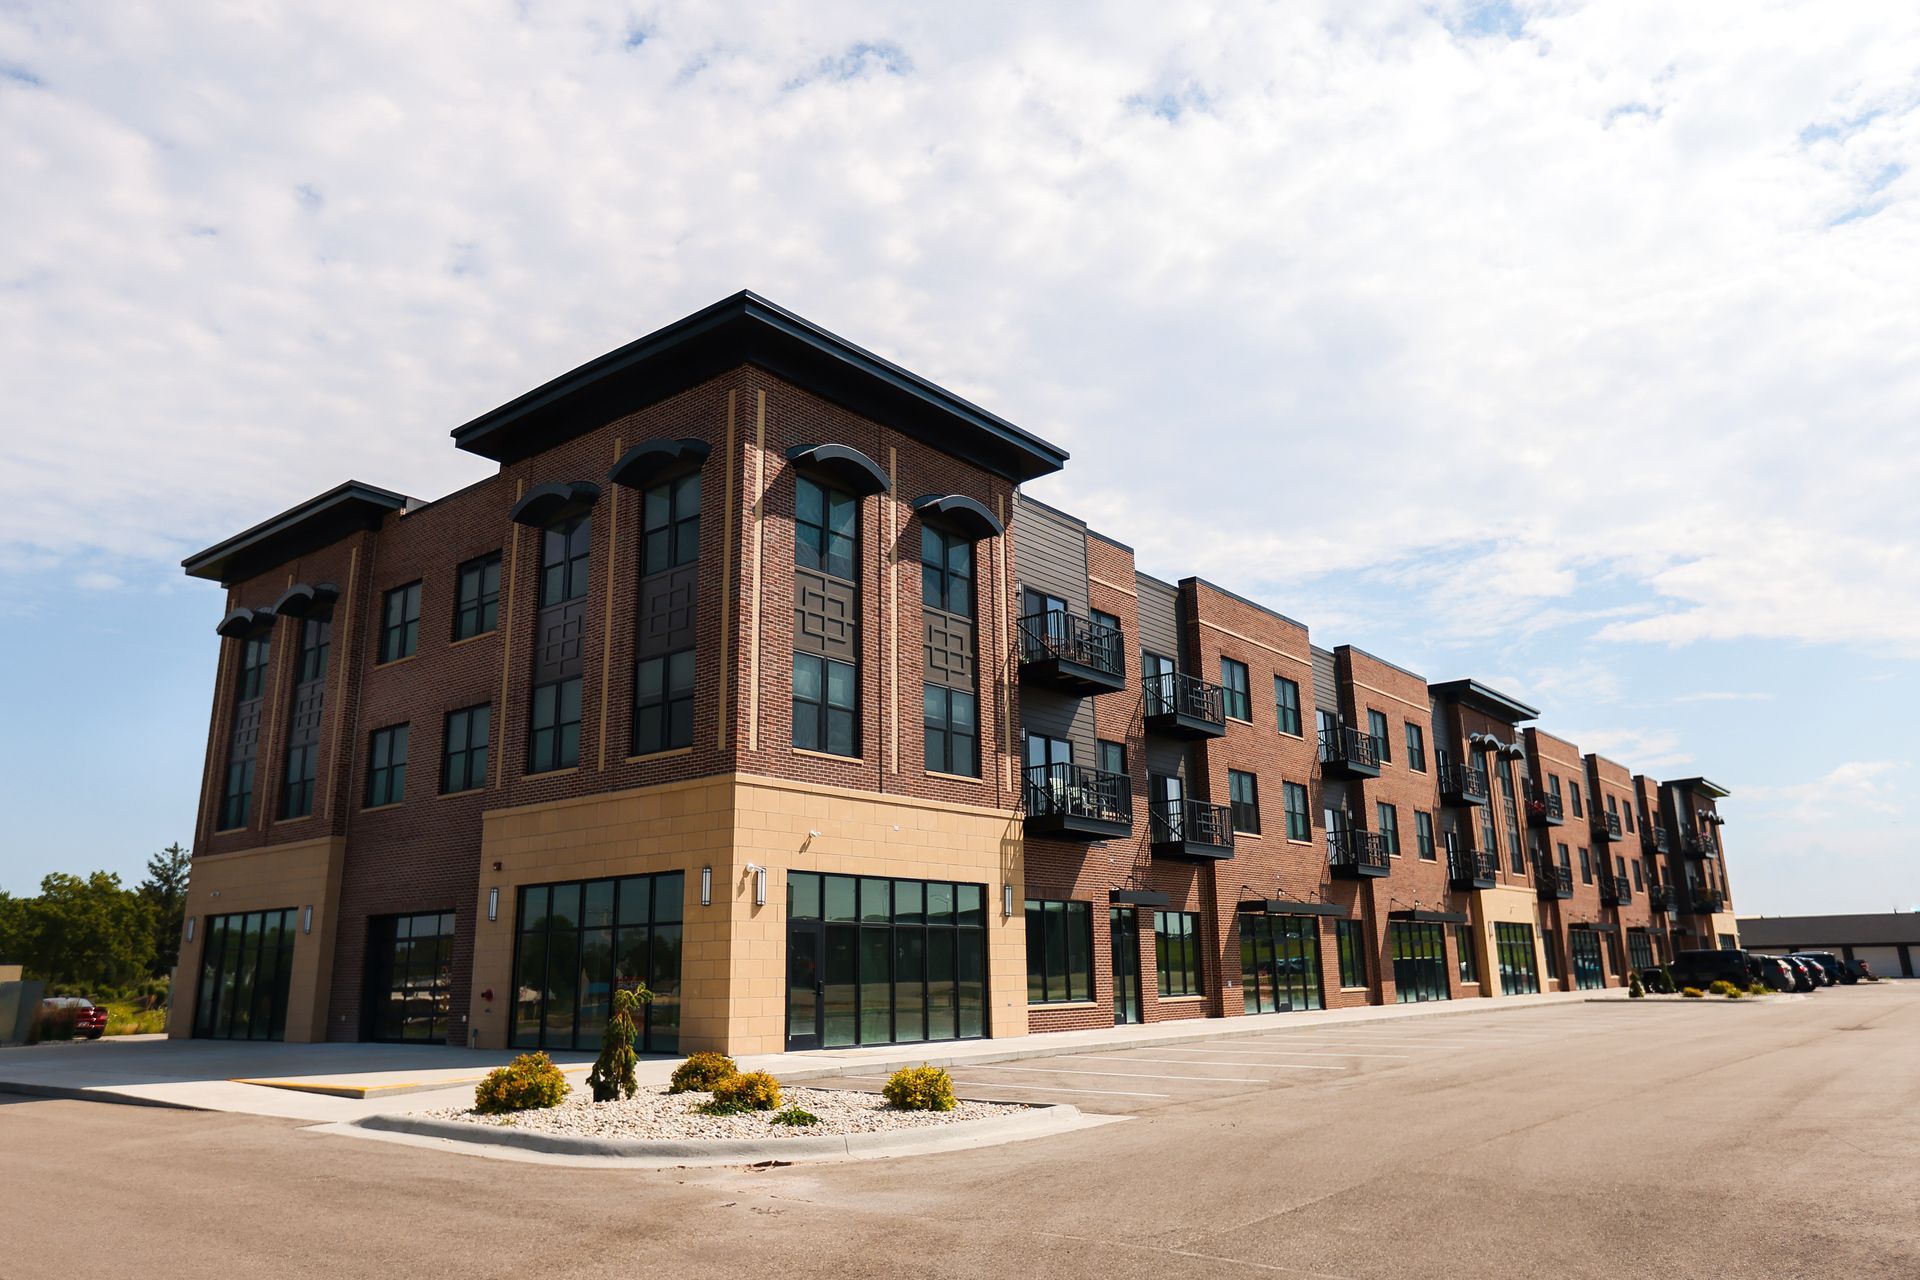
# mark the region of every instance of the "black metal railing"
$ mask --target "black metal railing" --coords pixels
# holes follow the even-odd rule
[[[1233,842],[1230,807],[1188,800],[1157,800],[1150,803],[1150,841],[1157,845],[1194,844],[1220,848],[1232,847]]]
[[[1131,779],[1125,774],[1103,772],[1088,766],[1072,764],[1054,764],[1029,767],[1026,772],[1026,808],[1029,815],[1093,819],[1097,821],[1130,824],[1132,818]]]
[[[1375,770],[1379,767],[1377,744],[1372,737],[1352,727],[1338,726],[1320,731],[1319,736],[1319,758],[1323,766],[1327,764]]]
[[[1647,890],[1648,902],[1651,910],[1657,912],[1665,912],[1674,906],[1676,900],[1674,892],[1670,886],[1658,885],[1650,885]]]
[[[1627,876],[1603,872],[1598,877],[1599,890],[1602,905],[1617,907],[1624,906],[1631,902],[1632,896],[1631,882]]]
[[[1649,852],[1666,853],[1669,849],[1669,839],[1666,828],[1656,823],[1642,821],[1642,837],[1643,845]]]
[[[1724,897],[1719,891],[1707,890],[1695,890],[1691,897],[1692,910],[1694,914],[1707,915],[1718,913],[1724,909]]]
[[[1224,688],[1180,671],[1145,678],[1144,683],[1146,717],[1179,716],[1225,725]]]
[[[1537,825],[1560,825],[1564,820],[1563,800],[1560,796],[1547,793],[1535,793],[1527,798],[1526,807],[1529,821]]]
[[[1570,868],[1560,866],[1547,858],[1536,856],[1533,860],[1533,872],[1539,896],[1547,898],[1570,898],[1572,893],[1572,874]]]
[[[1622,835],[1622,824],[1618,813],[1593,809],[1591,813],[1593,829],[1598,833],[1604,833],[1609,840],[1619,840]]]
[[[1496,854],[1467,849],[1456,849],[1449,852],[1450,880],[1454,888],[1491,888],[1497,881],[1499,863]]]
[[[1485,801],[1489,796],[1488,778],[1484,769],[1466,764],[1447,764],[1441,768],[1439,780],[1442,793],[1467,800]]]
[[[1119,678],[1124,672],[1124,636],[1119,629],[1083,618],[1063,610],[1049,610],[1024,616],[1018,622],[1020,660],[1025,663],[1061,658]]]
[[[1383,839],[1376,833],[1360,830],[1350,829],[1327,832],[1328,862],[1330,867],[1358,872],[1362,874],[1387,872],[1391,867],[1390,855]]]
[[[1711,837],[1703,833],[1683,831],[1680,836],[1681,850],[1685,856],[1696,858],[1706,858],[1714,855],[1715,850]]]

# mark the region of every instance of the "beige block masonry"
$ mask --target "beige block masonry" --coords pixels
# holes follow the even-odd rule
[[[994,1037],[1026,1034],[1024,915],[1002,916],[1003,885],[1012,885],[1016,902],[1023,898],[1021,822],[1016,812],[736,774],[487,813],[483,827],[470,1025],[477,1047],[506,1047],[512,1008],[512,945],[516,891],[522,885],[678,870],[686,874],[681,979],[681,1051],[713,1049],[735,1054],[779,1052],[786,1036],[786,874],[791,870],[981,883],[987,887],[989,1028]],[[755,905],[755,866],[768,869],[766,903]],[[701,868],[712,868],[712,903],[699,904]],[[495,919],[486,918],[497,889]]]
[[[343,837],[328,838],[194,858],[185,911],[194,936],[183,939],[173,977],[167,1032],[172,1039],[191,1037],[198,992],[201,959],[209,917],[294,907],[296,912],[293,956],[285,1033],[287,1042],[307,1043],[325,1041],[336,938],[336,916],[345,848]],[[310,930],[305,924],[308,908],[313,913]]]
[[[1482,993],[1489,996],[1505,995],[1500,983],[1494,925],[1498,922],[1525,924],[1531,929],[1534,943],[1535,972],[1544,992],[1547,983],[1542,932],[1539,922],[1537,893],[1531,889],[1504,885],[1474,892],[1472,918],[1476,941],[1485,962]]]
[[[1739,938],[1738,917],[1732,913],[1722,912],[1711,916],[1712,938],[1701,946],[1720,947],[1719,939],[1723,936],[1734,938],[1732,946],[1740,946]]]

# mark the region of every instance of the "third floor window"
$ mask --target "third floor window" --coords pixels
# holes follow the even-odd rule
[[[457,575],[454,639],[461,640],[497,629],[501,556],[496,552],[461,565]]]
[[[850,494],[832,489],[806,476],[797,479],[795,519],[795,560],[798,567],[820,571],[830,576],[850,581],[855,580],[859,500]]]
[[[1374,710],[1368,710],[1367,715],[1369,736],[1373,742],[1377,759],[1382,763],[1391,762],[1388,720],[1385,714]]]
[[[1300,692],[1298,683],[1288,678],[1275,676],[1275,694],[1277,713],[1277,728],[1280,733],[1297,736],[1301,734]]]
[[[1221,682],[1223,689],[1223,701],[1225,714],[1230,718],[1247,721],[1251,719],[1249,674],[1247,665],[1231,658],[1221,657]]]
[[[414,655],[417,647],[422,584],[418,581],[387,591],[384,598],[378,660],[383,664]]]
[[[701,478],[698,472],[646,489],[643,499],[643,530],[642,575],[649,575],[694,562],[699,556],[699,525],[701,502]]]
[[[924,524],[921,530],[921,552],[923,604],[927,607],[970,618],[974,609],[974,548],[971,542],[959,536]]]
[[[554,523],[542,531],[540,604],[543,608],[584,597],[588,588],[588,570],[591,539],[591,519],[584,514]]]

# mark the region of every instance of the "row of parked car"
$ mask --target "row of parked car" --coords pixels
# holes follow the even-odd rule
[[[1715,981],[1725,980],[1743,988],[1756,982],[1776,991],[1808,992],[1820,988],[1875,979],[1867,964],[1861,960],[1845,961],[1829,952],[1804,952],[1776,955],[1737,949],[1705,949],[1679,951],[1667,969],[1676,987],[1708,988]]]

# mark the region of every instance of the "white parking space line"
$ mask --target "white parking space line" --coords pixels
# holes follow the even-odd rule
[[[1343,1052],[1331,1049],[1312,1049],[1292,1050],[1276,1047],[1265,1049],[1223,1049],[1182,1047],[1183,1052],[1239,1056],[1252,1055],[1317,1056],[1333,1056],[1347,1058],[1380,1058],[1410,1060],[1413,1055],[1400,1053]]]
[[[1099,1062],[1110,1062],[1116,1065],[1146,1064],[1220,1067],[1229,1068],[1250,1068],[1268,1065],[1285,1066],[1285,1063],[1248,1062],[1235,1060],[1219,1061],[1186,1058],[1176,1059],[1117,1057],[1089,1054],[1085,1055],[1061,1055],[1073,1059],[1087,1058]],[[1225,1079],[1221,1077],[1163,1077],[1172,1078]]]
[[[972,1071],[1011,1071],[1041,1074],[1060,1074],[1124,1078],[1148,1081],[1175,1080],[1214,1083],[1266,1083],[1265,1078],[1240,1078],[1117,1072],[1074,1069],[1028,1067],[991,1064],[982,1064],[965,1069]],[[1335,1067],[1316,1067],[1307,1069],[1340,1070]]]
[[[992,1081],[976,1082],[956,1080],[955,1085],[962,1087],[972,1087],[981,1089],[1070,1093],[1107,1096],[1119,1096],[1166,1099],[1173,1095],[1163,1093],[1089,1089],[1047,1085],[1026,1085],[1013,1082]],[[882,1076],[848,1076],[844,1079],[857,1080],[882,1081],[889,1078]]]

